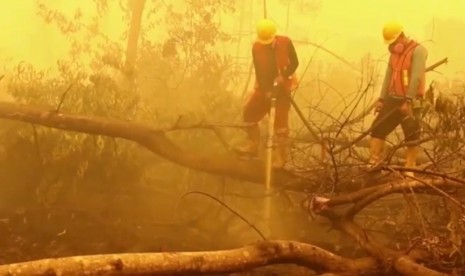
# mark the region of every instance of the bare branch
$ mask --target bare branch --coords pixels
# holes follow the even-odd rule
[[[332,197],[322,201],[316,201],[314,206],[310,206],[316,211],[347,204],[356,204],[346,212],[346,216],[353,217],[358,212],[375,200],[390,194],[402,192],[410,188],[421,193],[422,190],[429,189],[433,186],[438,187],[444,187],[465,188],[462,182],[458,182],[439,179],[437,180],[432,180],[425,182],[423,179],[421,182],[415,181],[407,181],[391,182],[387,184],[374,186],[350,193]]]
[[[253,182],[260,183],[264,183],[264,165],[262,161],[258,160],[242,160],[232,153],[220,155],[202,153],[180,148],[165,135],[165,130],[158,130],[148,126],[132,122],[106,118],[58,113],[51,109],[38,108],[14,103],[0,102],[0,118],[25,122],[63,130],[80,132],[95,135],[100,135],[130,140],[140,144],[156,154],[166,159],[178,164],[189,168],[219,175],[227,176]],[[277,185],[295,182],[302,178],[284,170],[276,170],[273,176]]]

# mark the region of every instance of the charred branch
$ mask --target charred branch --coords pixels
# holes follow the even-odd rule
[[[199,252],[175,252],[153,253],[122,254],[80,256],[41,260],[0,266],[0,274],[5,275],[111,275],[117,273],[121,275],[147,274],[166,275],[190,275],[190,273],[228,273],[248,270],[272,264],[297,264],[318,272],[342,272],[354,275],[379,271],[379,264],[372,258],[364,258],[352,260],[341,257],[315,246],[298,242],[277,240],[260,242],[237,249],[219,251]]]

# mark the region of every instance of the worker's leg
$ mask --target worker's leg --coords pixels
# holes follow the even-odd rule
[[[369,167],[373,167],[379,165],[382,161],[384,157],[384,150],[385,140],[388,135],[399,125],[402,119],[402,115],[398,109],[398,103],[388,100],[386,101],[373,122],[371,128],[370,151],[370,156]]]
[[[401,124],[404,133],[405,139],[404,137],[405,142],[411,144],[406,147],[405,166],[407,168],[415,168],[416,164],[417,155],[419,150],[419,146],[415,142],[420,139],[421,130],[420,119],[418,115],[419,111],[415,110],[414,117],[409,116],[404,119]],[[405,172],[405,175],[414,176],[414,172]]]
[[[256,156],[258,153],[260,142],[260,131],[258,123],[266,114],[269,108],[269,105],[264,94],[260,92],[257,88],[252,94],[246,103],[243,112],[243,119],[245,123],[253,125],[246,128],[247,138],[244,144],[237,147],[236,148],[237,151],[242,154],[247,154]]]
[[[273,168],[282,168],[287,161],[290,155],[289,125],[289,114],[291,105],[290,98],[290,90],[282,90],[277,94],[275,124],[274,126],[275,130],[273,158]]]

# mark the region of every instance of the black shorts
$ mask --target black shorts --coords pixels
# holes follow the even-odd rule
[[[420,110],[417,109],[413,110],[414,118],[407,116],[400,111],[400,107],[405,100],[389,98],[384,101],[384,104],[374,120],[371,129],[371,135],[372,137],[384,140],[400,123],[404,134],[404,141],[414,141],[420,139],[421,127],[419,117]]]

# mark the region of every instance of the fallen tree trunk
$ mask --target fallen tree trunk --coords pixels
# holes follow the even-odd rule
[[[308,244],[291,241],[274,240],[258,242],[254,244],[237,249],[217,251],[176,253],[172,252],[158,253],[145,253],[100,255],[80,256],[40,260],[0,266],[0,275],[107,275],[111,274],[126,275],[140,274],[163,275],[184,275],[194,273],[228,273],[248,270],[272,264],[297,264],[318,272],[342,272],[354,275],[374,273],[380,270],[379,264],[372,258],[363,258],[352,260],[338,256],[318,247]]]
[[[66,114],[49,109],[33,107],[32,106],[5,102],[0,102],[0,118],[30,123],[53,128],[69,131],[73,131],[95,135],[100,135],[130,140],[140,144],[154,153],[168,160],[183,166],[193,169],[218,175],[226,176],[252,182],[260,183],[264,183],[265,170],[264,163],[258,160],[242,160],[232,153],[220,155],[204,154],[190,150],[186,150],[179,147],[168,138],[163,130],[158,130],[151,127],[136,123],[127,121],[82,115]],[[274,179],[277,186],[286,185],[291,182],[299,183],[302,178],[284,170],[274,171]]]

